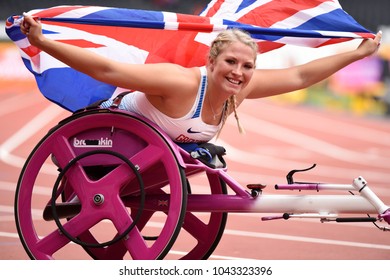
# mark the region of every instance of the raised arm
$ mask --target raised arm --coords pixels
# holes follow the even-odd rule
[[[178,65],[165,63],[155,64],[133,64],[123,63],[109,59],[82,48],[68,44],[52,40],[43,35],[40,22],[34,20],[31,16],[25,15],[24,22],[21,27],[21,31],[26,35],[32,45],[33,45],[74,69],[86,74],[102,82],[124,88],[142,91],[151,95],[155,95],[166,96],[173,93],[173,88],[182,88],[188,85],[188,80],[193,79],[193,72]],[[177,77],[183,77],[182,79]]]
[[[379,46],[382,35],[379,31],[374,39],[367,39],[363,40],[359,47],[354,50],[349,51],[314,60],[305,64],[284,69],[261,70],[261,69],[256,70],[248,87],[246,98],[258,98],[281,94],[308,87],[327,78],[339,70],[356,61],[375,53]]]

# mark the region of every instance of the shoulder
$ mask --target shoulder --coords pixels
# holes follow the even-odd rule
[[[201,78],[201,75],[199,67],[194,67],[188,68],[178,65],[173,64],[169,64],[165,70],[165,72],[163,71],[158,74],[156,79],[159,81],[156,86],[158,87],[157,89],[161,94],[161,96],[169,98],[176,98],[186,96],[191,96],[195,94],[198,90]],[[156,80],[153,82],[156,83]]]
[[[171,78],[172,78],[181,83],[188,86],[198,86],[201,80],[201,68],[199,67],[193,67],[189,68],[178,65],[173,64],[171,69],[172,72],[170,74]]]
[[[165,74],[162,76],[168,76],[175,79],[194,80],[200,80],[201,73],[200,71],[200,67],[192,67],[190,68],[182,66],[177,64],[167,63],[158,63],[153,66],[150,66],[156,69],[160,69],[158,71],[163,74]]]
[[[200,80],[200,72],[198,67],[190,68],[184,67],[180,65],[169,63],[156,63],[152,64],[146,64],[138,66],[139,72],[133,75],[134,83],[138,83],[139,87],[136,87],[136,89],[145,93],[145,94],[167,96],[175,94],[179,91],[187,91],[198,85]]]

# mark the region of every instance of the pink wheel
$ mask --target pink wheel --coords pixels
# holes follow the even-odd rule
[[[213,212],[207,213],[197,213],[187,212],[180,232],[167,258],[172,259],[193,260],[204,259],[208,259],[218,245],[224,231],[227,219],[228,213]],[[93,259],[101,259],[105,258],[107,250],[112,250],[112,252],[125,252],[126,248],[120,243],[110,245],[103,250],[94,246],[84,246],[84,248],[90,255]],[[225,182],[221,181],[210,174],[208,180],[205,184],[209,183],[209,189],[206,194],[226,194],[227,190]],[[140,220],[137,223],[138,227],[148,227],[148,222],[151,222],[151,219],[158,209],[150,209],[144,210]],[[97,242],[89,232],[87,232],[79,236],[79,238],[88,242]],[[158,236],[144,235],[143,238],[149,242],[155,240],[157,240]],[[66,198],[73,195],[65,190]],[[180,248],[178,251],[174,249],[177,243]],[[187,179],[188,190],[191,192],[189,182]],[[65,187],[68,191],[70,188]],[[166,216],[169,213],[165,212]]]
[[[187,189],[184,173],[166,138],[151,125],[137,117],[119,111],[97,110],[76,114],[64,120],[50,131],[37,145],[28,158],[20,175],[15,197],[15,218],[20,239],[29,257],[33,259],[127,259],[161,259],[168,253],[180,232],[186,209]],[[153,240],[148,240],[143,237],[151,235],[158,237]]]
[[[226,224],[228,213],[224,212],[197,213],[187,211],[182,228],[182,229],[176,242],[177,245],[180,241],[188,245],[187,253],[179,259],[187,260],[208,259],[214,251],[219,243],[222,237]],[[211,195],[216,194],[227,194],[226,182],[220,180],[218,176],[214,174],[207,174],[204,185],[209,187],[207,189],[198,191],[196,187],[192,188],[194,192],[198,192],[202,194],[207,194]],[[175,251],[175,246],[171,249]],[[189,193],[191,196],[192,190]]]

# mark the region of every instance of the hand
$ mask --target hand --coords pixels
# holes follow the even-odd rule
[[[366,39],[358,46],[357,50],[361,52],[363,58],[364,57],[374,54],[378,49],[380,45],[382,36],[382,32],[380,30],[376,35],[374,39]]]
[[[20,26],[21,32],[26,35],[28,39],[32,45],[36,45],[39,41],[43,40],[44,37],[42,33],[42,28],[38,18],[34,18],[28,14],[24,13],[24,18],[22,23]]]

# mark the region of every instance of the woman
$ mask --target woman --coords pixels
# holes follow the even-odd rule
[[[179,65],[166,63],[152,64],[128,64],[115,61],[105,58],[81,48],[51,40],[42,35],[41,24],[35,20],[31,16],[25,15],[24,22],[21,26],[21,30],[28,38],[31,44],[73,68],[105,83],[136,91],[127,95],[122,102],[121,108],[135,112],[145,116],[161,127],[174,141],[183,143],[194,142],[206,142],[212,139],[221,129],[228,115],[234,113],[237,119],[236,108],[246,99],[262,98],[289,92],[308,87],[328,77],[337,71],[351,63],[374,53],[380,44],[381,36],[380,31],[374,39],[364,40],[357,49],[315,60],[305,64],[284,69],[275,69],[271,70],[255,69],[258,50],[256,44],[248,34],[238,30],[230,30],[221,32],[211,45],[206,67],[200,67],[186,68]],[[102,107],[109,106],[110,100],[102,104]]]

